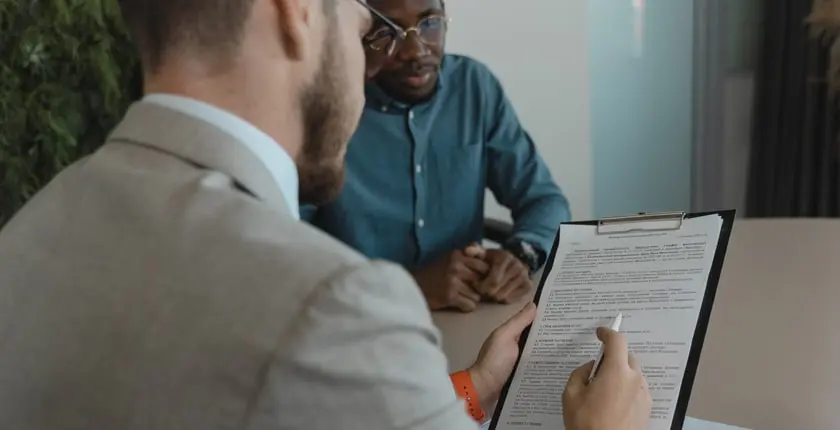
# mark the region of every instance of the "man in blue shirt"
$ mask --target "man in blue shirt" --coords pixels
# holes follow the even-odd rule
[[[369,69],[379,70],[366,85],[366,105],[359,126],[348,148],[345,185],[339,197],[327,205],[302,210],[303,218],[371,258],[382,258],[400,263],[413,274],[432,309],[456,308],[468,313],[482,298],[506,304],[530,290],[529,274],[543,265],[560,223],[570,219],[568,203],[517,117],[497,78],[483,64],[463,56],[444,54],[444,43],[448,22],[442,0],[368,0],[382,14],[365,39]],[[510,237],[499,250],[484,250],[480,245],[483,233],[485,187],[491,190],[498,202],[511,210],[514,226]]]

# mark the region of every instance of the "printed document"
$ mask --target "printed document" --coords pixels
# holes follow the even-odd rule
[[[670,428],[723,222],[718,214],[684,219],[680,229],[655,231],[651,228],[613,234],[589,225],[563,224],[554,261],[541,291],[537,314],[499,416],[497,430],[564,429],[561,402],[563,390],[570,374],[575,368],[597,358],[601,344],[594,335],[597,326],[608,326],[618,312],[624,313],[620,332],[625,333],[630,349],[636,356],[648,381],[653,401],[650,430],[666,430]]]
[[[684,423],[683,430],[749,430],[741,427],[737,427],[710,421],[701,420],[689,417],[686,417]],[[490,427],[490,421],[487,421],[480,426],[480,430],[488,430]]]

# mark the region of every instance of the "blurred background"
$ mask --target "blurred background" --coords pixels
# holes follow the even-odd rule
[[[530,0],[518,2],[495,0],[452,0],[446,5],[452,18],[447,48],[450,52],[464,53],[485,62],[499,76],[520,117],[570,199],[575,220],[639,212],[737,208],[741,217],[838,217],[837,137],[836,110],[829,89],[830,54],[834,32],[818,38],[806,21],[813,11],[809,1],[776,0],[772,9],[759,0]],[[66,0],[51,2],[0,2],[0,148],[0,224],[62,167],[94,149],[130,102],[141,96],[136,56],[120,21],[117,0]],[[488,215],[502,219],[509,218],[488,193]],[[830,18],[821,21],[831,31]]]
[[[817,38],[805,22],[812,9],[811,1],[777,0],[770,9],[761,0],[530,0],[511,7],[509,2],[480,0],[456,0],[449,6],[453,20],[448,43],[450,51],[466,53],[486,62],[500,76],[521,117],[572,202],[575,219],[652,211],[737,208],[740,216],[761,217],[838,216],[838,191],[835,108],[827,90],[828,56],[832,38]],[[507,216],[489,197],[488,212],[495,217]]]

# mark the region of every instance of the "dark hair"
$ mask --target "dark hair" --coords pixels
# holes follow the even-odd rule
[[[245,25],[250,15],[254,0],[120,0],[123,18],[131,33],[140,52],[145,68],[152,71],[157,69],[170,49],[178,49],[187,43],[192,47],[201,48],[222,58],[234,51],[240,44]]]

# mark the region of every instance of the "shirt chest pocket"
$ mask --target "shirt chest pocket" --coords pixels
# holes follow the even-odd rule
[[[426,157],[428,165],[428,174],[424,181],[427,185],[428,197],[430,203],[439,210],[445,212],[449,219],[457,218],[462,215],[470,219],[474,214],[475,210],[482,207],[486,174],[486,157],[484,144],[480,142],[465,144],[455,143],[443,144],[439,142],[430,149]],[[468,221],[464,219],[456,222]]]
[[[459,143],[451,142],[436,142],[430,148],[427,159],[431,169],[441,180],[446,179],[450,186],[454,185],[450,181],[459,181],[474,182],[478,180],[482,182],[485,175],[485,157],[484,144],[480,142]]]

